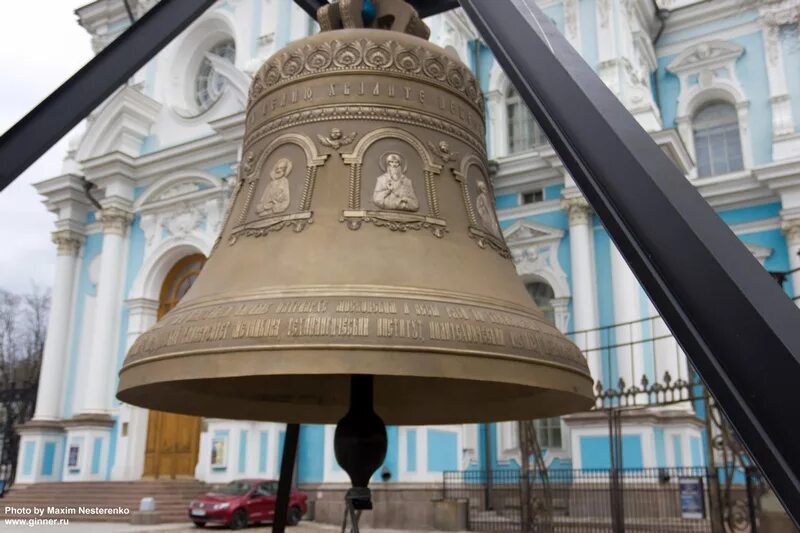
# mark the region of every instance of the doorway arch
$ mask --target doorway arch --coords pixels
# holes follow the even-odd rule
[[[150,410],[148,416],[147,436],[146,440],[143,477],[167,479],[192,478],[198,458],[201,423],[201,417]],[[197,278],[206,260],[205,256],[199,253],[185,256],[176,262],[168,272],[161,287],[157,319],[159,320],[177,305]]]

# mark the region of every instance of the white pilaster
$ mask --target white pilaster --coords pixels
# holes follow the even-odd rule
[[[800,294],[800,256],[797,254],[800,253],[800,218],[796,219],[787,219],[782,221],[782,229],[785,236],[789,261],[790,270],[795,271],[791,274],[791,278],[794,294],[795,296]],[[796,303],[800,303],[800,300],[796,300]]]
[[[42,361],[34,420],[55,420],[60,418],[60,404],[67,351],[70,317],[77,259],[84,237],[81,233],[70,230],[60,230],[53,233],[53,241],[57,246],[56,270],[46,339]]]
[[[575,341],[587,356],[590,373],[595,381],[603,381],[601,358],[595,329],[598,325],[595,281],[592,270],[591,208],[583,197],[573,197],[564,200],[563,207],[568,212],[570,243],[570,258],[572,277],[572,289],[574,324],[574,330],[583,333],[576,336]]]
[[[614,328],[617,359],[618,376],[623,379],[627,386],[638,385],[644,373],[643,356],[641,342],[641,331],[638,284],[632,272],[616,246],[612,244],[611,259],[611,266],[614,316],[616,327]]]
[[[132,218],[130,212],[111,206],[101,212],[100,219],[103,225],[103,244],[95,314],[98,320],[92,341],[88,368],[83,370],[89,372],[81,410],[81,414],[108,414],[111,408],[108,381],[113,372],[112,365],[117,352],[114,346],[116,327],[116,319],[119,314],[119,307],[125,237]]]
[[[765,3],[760,7],[761,19],[764,28],[762,32],[767,58],[766,64],[767,68],[772,116],[773,140],[773,160],[779,160],[795,157],[800,147],[800,134],[795,133],[795,126],[792,111],[792,103],[787,88],[784,60],[780,39],[781,27],[800,23],[800,0],[782,0],[777,2]]]

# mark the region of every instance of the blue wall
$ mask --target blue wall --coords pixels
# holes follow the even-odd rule
[[[408,429],[406,433],[406,469],[410,472],[416,472],[417,468],[417,430]]]
[[[25,443],[23,454],[23,473],[26,477],[32,475],[33,471],[33,467],[35,455],[35,442],[31,441]]]
[[[41,475],[46,476],[53,476],[56,446],[56,442],[44,442],[44,448],[43,457],[41,471]]]
[[[325,429],[323,425],[305,425],[300,426],[300,443],[298,453],[298,481],[305,482],[322,482],[324,474],[324,452]],[[281,454],[278,458],[280,465]]]
[[[102,449],[104,439],[101,437],[95,437],[93,441],[92,455],[91,464],[91,474],[95,475],[100,473],[100,469]]]
[[[240,433],[239,443],[238,464],[238,470],[240,474],[246,472],[247,454],[247,448],[248,430],[241,430]]]
[[[445,431],[428,429],[428,434],[427,459],[429,472],[441,472],[453,470],[458,470],[458,465],[457,434],[451,431]]]
[[[606,469],[610,468],[610,442],[608,436],[583,436],[579,438],[580,444],[581,461],[583,469]],[[622,467],[626,469],[632,469],[643,468],[642,444],[640,435],[622,435]]]
[[[259,444],[258,467],[258,473],[265,473],[267,469],[268,449],[268,431],[261,431],[259,435]],[[303,460],[298,463],[302,466]],[[297,477],[300,478],[299,472]],[[298,479],[298,481],[302,481],[302,479]]]
[[[753,164],[758,165],[772,162],[772,124],[768,77],[765,62],[765,53],[763,47],[763,38],[761,32],[757,32],[733,39],[733,41],[745,47],[745,51],[736,63],[735,68],[737,77],[743,88],[746,97],[750,103],[748,107],[748,117],[753,156]]]
[[[800,133],[800,38],[798,37],[799,27],[796,25],[792,27],[783,27],[781,34],[781,39],[784,63],[788,92],[791,98],[795,131]]]
[[[581,35],[581,42],[582,50],[580,51],[587,64],[596,70],[598,65],[598,47],[597,34],[596,5],[595,0],[580,0],[579,11]]]

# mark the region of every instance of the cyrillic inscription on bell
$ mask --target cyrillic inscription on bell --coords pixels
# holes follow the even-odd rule
[[[417,36],[427,37],[426,29],[411,12],[407,18],[392,18],[409,33],[371,29],[330,30],[291,44],[266,61],[254,78],[247,109],[246,130],[238,180],[222,235],[195,284],[177,307],[133,344],[120,374],[120,400],[158,409],[209,416],[300,422],[337,422],[348,409],[351,374],[375,375],[375,410],[390,425],[528,419],[587,409],[593,405],[590,376],[581,352],[542,317],[517,276],[496,217],[484,143],[483,97],[470,70],[447,52]],[[322,27],[333,29],[349,15],[345,4],[321,18]]]

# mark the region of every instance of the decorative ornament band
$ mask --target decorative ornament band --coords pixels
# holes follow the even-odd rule
[[[469,102],[483,116],[483,98],[475,78],[466,66],[448,56],[444,51],[425,43],[416,44],[398,39],[377,40],[374,32],[367,38],[342,37],[338,39],[321,41],[317,39],[290,46],[268,59],[255,75],[249,94],[248,110],[276,87],[288,82],[308,77],[335,74],[353,74],[374,72],[390,76],[394,75],[434,84],[454,92]]]

